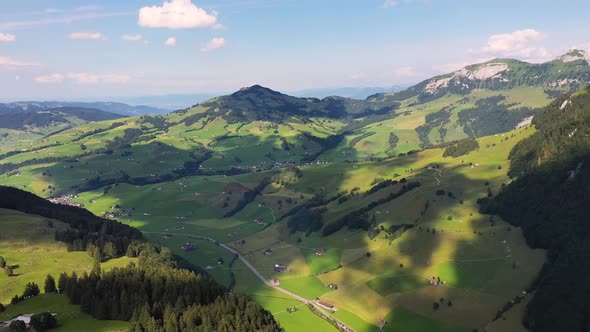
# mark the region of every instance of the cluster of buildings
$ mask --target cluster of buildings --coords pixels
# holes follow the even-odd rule
[[[74,202],[73,200],[79,196],[75,195],[66,195],[64,196],[57,197],[53,198],[50,198],[49,201],[56,204],[60,204],[65,205],[78,207],[83,208],[85,204]]]
[[[112,206],[110,207],[111,211],[108,211],[102,212],[102,217],[106,218],[107,219],[116,219],[126,217],[132,217],[136,209],[132,208],[127,209],[123,208],[117,204],[118,205]]]

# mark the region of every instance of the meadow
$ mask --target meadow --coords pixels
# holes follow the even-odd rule
[[[21,295],[27,282],[36,282],[42,290],[46,276],[50,273],[56,280],[61,272],[71,273],[75,271],[79,274],[86,272],[90,272],[93,267],[93,259],[85,252],[68,252],[64,243],[54,241],[54,230],[62,230],[68,226],[59,221],[22,213],[11,210],[0,209],[0,226],[3,230],[0,234],[0,254],[13,269],[15,276],[9,277],[4,273],[0,273],[0,303],[7,304],[14,295]],[[101,269],[106,271],[115,267],[125,266],[137,259],[122,257],[109,260],[101,264]]]
[[[25,300],[15,305],[10,305],[6,307],[6,311],[0,313],[0,321],[6,321],[14,318],[20,315],[25,314],[44,312],[49,312],[55,314],[58,322],[58,327],[51,330],[58,332],[77,332],[81,331],[96,332],[125,332],[130,330],[130,323],[121,321],[113,321],[97,320],[86,314],[81,312],[79,306],[69,304],[66,296],[55,294],[41,294],[41,295]]]

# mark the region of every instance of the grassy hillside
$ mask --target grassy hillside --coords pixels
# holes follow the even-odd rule
[[[0,150],[0,172],[3,176],[25,174],[26,178],[36,177],[36,186],[28,189],[46,197],[72,191],[83,191],[119,182],[138,184],[165,182],[181,176],[211,174],[233,174],[271,168],[276,165],[373,160],[403,154],[423,148],[470,137],[479,137],[509,131],[540,110],[560,94],[579,88],[590,81],[590,66],[583,60],[566,62],[559,59],[539,66],[510,60],[499,60],[467,67],[460,71],[433,78],[401,92],[373,96],[365,100],[331,97],[322,99],[293,97],[256,85],[227,96],[217,97],[190,108],[161,116],[144,116],[87,124],[81,118],[74,129],[51,120],[41,132],[33,123],[25,130],[3,129],[5,143]],[[42,139],[30,140],[32,134],[45,135],[59,131]],[[43,173],[54,174],[56,181],[47,181]],[[8,180],[11,185],[27,185],[20,180]],[[71,115],[56,111],[61,118]],[[60,186],[49,191],[47,185]]]
[[[65,244],[54,240],[55,231],[62,231],[69,228],[65,223],[56,220],[6,209],[0,209],[0,227],[2,231],[0,235],[0,254],[13,269],[15,276],[9,277],[4,273],[0,274],[0,303],[8,304],[14,295],[20,295],[28,282],[34,282],[42,286],[48,273],[57,278],[60,273],[76,271],[77,273],[90,272],[94,261],[86,252],[69,252]],[[108,270],[114,267],[125,266],[136,259],[122,257],[101,263],[102,270]]]
[[[49,312],[57,314],[55,318],[59,321],[59,326],[51,331],[64,332],[73,332],[82,330],[92,332],[122,332],[131,330],[129,322],[96,320],[88,315],[81,312],[79,306],[69,304],[68,300],[64,295],[52,294],[45,294],[24,301],[15,305],[7,306],[5,312],[0,313],[0,321],[9,320],[23,314],[43,312]]]

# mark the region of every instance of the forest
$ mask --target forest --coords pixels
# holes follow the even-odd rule
[[[538,132],[516,145],[511,153],[511,169],[509,174],[518,178],[505,188],[496,197],[480,199],[482,213],[498,214],[509,223],[521,227],[530,247],[548,249],[547,260],[538,278],[529,291],[536,291],[527,308],[523,323],[529,330],[538,332],[561,331],[587,331],[589,327],[590,307],[590,285],[588,276],[590,271],[590,226],[588,217],[590,212],[590,143],[588,139],[590,132],[590,87],[575,95],[561,97],[533,119]]]

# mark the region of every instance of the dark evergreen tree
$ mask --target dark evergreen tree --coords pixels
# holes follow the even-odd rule
[[[57,290],[55,280],[52,276],[48,274],[45,281],[44,290],[45,293],[57,293]]]
[[[51,329],[57,327],[57,321],[55,317],[51,313],[47,312],[38,313],[31,316],[30,325],[35,331],[40,332],[46,331]]]

